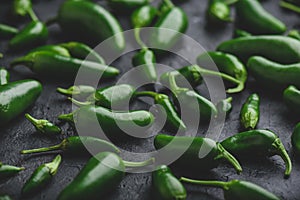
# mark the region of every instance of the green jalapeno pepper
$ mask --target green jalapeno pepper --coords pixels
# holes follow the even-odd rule
[[[4,85],[8,83],[10,78],[10,75],[8,71],[4,68],[0,68],[0,85]]]
[[[251,157],[264,156],[271,156],[278,155],[284,160],[286,167],[285,176],[289,176],[291,172],[292,168],[291,161],[288,154],[285,149],[285,148],[280,139],[276,134],[270,131],[266,130],[252,130],[250,131],[242,132],[232,136],[222,141],[221,143],[225,149],[226,149],[235,156],[239,158],[243,158],[243,156],[247,157],[247,158]]]
[[[0,124],[2,125],[8,122],[20,114],[24,111],[31,105],[34,103],[41,93],[42,89],[42,88],[41,84],[37,81],[33,80],[19,80],[21,81],[11,82],[5,85],[1,85],[0,88],[1,97],[0,98]]]
[[[207,52],[198,56],[197,61],[198,65],[202,66],[203,67],[207,66],[211,61],[212,60],[216,65],[220,71],[221,72],[229,75],[240,81],[240,82],[236,88],[232,88],[227,90],[228,93],[233,93],[242,91],[244,89],[244,85],[247,79],[247,71],[244,65],[238,59],[238,58],[233,55],[223,53],[219,52]]]
[[[93,149],[93,151],[98,153],[99,152],[108,151],[116,153],[120,153],[120,151],[116,146],[111,143],[101,139],[89,136],[72,136],[65,139],[60,143],[56,145],[48,147],[38,148],[39,149],[23,150],[22,149],[21,154],[41,153],[42,152],[51,152],[59,150],[64,152],[68,154],[79,155],[85,155],[90,153],[86,151],[88,147],[88,149]]]
[[[254,34],[281,34],[285,32],[286,31],[286,27],[283,22],[273,16],[269,13],[263,8],[258,0],[244,0],[240,1],[237,1],[236,5],[235,3],[236,8],[236,12],[238,23],[244,29]]]
[[[290,30],[288,33],[288,37],[294,38],[295,39],[300,40],[300,32],[297,30]]]
[[[243,105],[241,109],[240,115],[241,123],[245,129],[254,129],[256,126],[259,120],[260,114],[260,100],[259,96],[255,93],[249,96],[246,101]]]
[[[239,29],[235,29],[234,34],[234,36],[235,38],[244,37],[252,36],[252,34],[244,30]]]
[[[300,90],[298,89],[294,86],[290,86],[284,90],[283,97],[284,101],[286,104],[290,109],[292,111],[300,112]]]
[[[0,38],[4,38],[4,39],[13,37],[19,32],[18,29],[17,29],[14,27],[4,24],[0,24]]]
[[[206,11],[209,21],[213,23],[217,23],[232,22],[233,20],[230,16],[230,8],[228,4],[226,4],[226,2],[222,0],[209,0],[207,11]]]
[[[2,195],[4,196],[0,196],[0,200],[12,200],[10,196],[6,195]]]
[[[66,89],[62,88],[57,88],[57,92],[59,92],[59,93],[67,96],[82,97],[87,97],[94,93],[96,91],[94,87],[86,85],[77,85],[79,86],[74,85]]]
[[[217,48],[217,50],[223,52],[232,54],[238,57],[243,61],[247,61],[250,57],[255,55],[262,56],[271,60],[277,62],[285,64],[290,64],[300,62],[300,41],[289,37],[283,36],[250,36],[248,37],[243,37],[230,40],[224,42],[220,44]]]
[[[197,169],[209,170],[216,167],[220,164],[220,160],[223,159],[231,163],[232,166],[236,169],[237,173],[241,173],[242,169],[239,163],[221,144],[214,141],[208,138],[196,137],[177,137],[166,135],[160,134],[155,137],[154,141],[154,145],[157,150],[167,145],[172,142],[171,152],[166,152],[166,154],[179,153],[184,152],[180,158],[176,160],[173,164],[182,168]],[[202,146],[212,150],[204,157],[199,157],[199,153]],[[189,160],[193,160],[193,165],[185,165]],[[190,144],[191,145],[187,148],[186,144]]]
[[[238,180],[233,180],[228,182],[216,181],[209,181],[195,180],[183,177],[179,179],[183,182],[201,185],[205,186],[218,187],[223,189],[224,193],[224,198],[227,200],[235,200],[239,199],[248,200],[256,199],[263,200],[281,200],[277,196],[271,193],[265,189],[257,185],[250,182]]]
[[[271,87],[284,88],[288,86],[289,85],[294,85],[298,87],[300,87],[300,78],[299,80],[300,72],[300,63],[290,64],[285,65],[274,62],[262,57],[258,56],[254,56],[249,59],[247,66],[250,72],[256,80],[262,83],[267,86]]]
[[[186,126],[182,120],[177,112],[168,96],[164,94],[160,94],[155,92],[147,91],[143,91],[141,92],[135,92],[135,97],[139,97],[146,96],[150,97],[154,99],[155,103],[161,105],[164,109],[166,113],[166,118],[168,123],[172,125],[174,128],[179,129],[177,128],[185,130],[186,128]]]
[[[157,13],[158,12],[156,8],[150,5],[145,5],[137,9],[132,13],[131,18],[131,22],[134,28],[139,28],[148,26],[152,24],[155,17],[156,17]]]
[[[292,145],[296,153],[300,153],[300,123],[298,123],[295,127],[291,137]]]
[[[15,175],[21,171],[25,170],[25,168],[23,167],[19,167],[8,165],[6,165],[2,164],[0,168],[0,180],[1,180],[11,177]]]
[[[153,185],[159,197],[166,200],[174,200],[172,199],[181,200],[185,200],[187,196],[186,191],[186,190],[180,181],[174,176],[169,168],[165,165],[161,165],[152,173],[152,177]]]
[[[58,200],[68,200],[95,199],[106,194],[118,185],[122,180],[125,175],[125,167],[141,167],[146,166],[153,163],[153,159],[141,162],[132,162],[124,161],[117,155],[113,153],[107,152],[103,152],[96,155],[90,159],[84,167],[70,184],[65,188],[61,192],[58,197]]]
[[[39,21],[32,21],[21,30],[11,39],[9,43],[9,47],[14,50],[17,50],[29,47],[30,46],[36,46],[46,41],[48,37],[48,30],[44,23]]]
[[[299,5],[300,7],[300,2],[296,1],[292,1],[288,2],[281,0],[283,1],[280,1],[279,5],[284,8],[297,13],[300,14],[300,9]]]
[[[43,164],[36,169],[31,176],[26,182],[22,189],[22,194],[25,196],[32,195],[37,192],[41,191],[41,189],[47,185],[51,180],[53,176],[57,173],[58,168],[61,162],[61,156],[59,155],[57,156],[56,156],[52,162]]]
[[[71,57],[71,56],[69,52],[66,48],[56,45],[46,45],[42,46],[35,48],[34,49],[30,51],[30,53],[37,52],[45,51],[48,52],[63,56],[67,57]]]
[[[139,7],[143,6],[150,3],[151,0],[108,0],[109,5],[113,8],[116,9],[122,9],[131,10],[136,8]]]
[[[56,77],[60,76],[66,79],[72,79],[76,77],[78,70],[82,67],[90,72],[101,74],[103,78],[110,78],[119,75],[119,70],[113,67],[108,66],[93,62],[80,60],[81,59],[71,58],[45,51],[36,52],[30,53],[23,57],[18,58],[11,62],[11,66],[20,65],[18,64],[24,65],[29,68],[34,72],[38,74],[45,75],[52,75]]]
[[[112,36],[114,36],[111,40],[111,46],[113,50],[122,51],[125,47],[125,40],[122,29],[119,23],[114,16],[102,7],[93,2],[89,1],[84,1],[70,0],[64,2],[60,7],[56,20],[64,32],[68,33],[72,35],[76,32],[76,35],[81,36],[80,40],[91,40],[95,43],[98,43]]]
[[[61,134],[62,130],[57,126],[53,124],[47,120],[41,119],[36,119],[31,116],[32,115],[26,114],[25,113],[25,117],[33,124],[37,131],[41,132],[42,133],[51,135],[56,134]]]

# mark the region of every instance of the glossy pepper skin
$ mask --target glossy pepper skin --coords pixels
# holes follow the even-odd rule
[[[15,50],[19,50],[21,49],[39,45],[46,42],[46,41],[48,37],[48,30],[46,26],[43,22],[37,21],[32,21],[21,30],[10,40],[9,45],[10,49]]]
[[[131,10],[145,5],[150,3],[150,0],[108,0],[109,5],[113,8],[116,9],[128,9],[126,10],[130,9]]]
[[[300,90],[294,86],[290,86],[284,90],[283,94],[283,98],[286,105],[293,111],[300,112]]]
[[[85,155],[90,153],[86,151],[88,147],[88,149],[93,149],[93,152],[97,152],[97,153],[105,151],[108,151],[116,153],[120,153],[120,151],[116,146],[111,143],[101,139],[89,136],[72,136],[65,139],[60,143],[56,145],[48,147],[38,148],[39,149],[23,150],[22,149],[21,154],[41,153],[42,152],[51,152],[59,150],[64,152],[68,154],[79,155]]]
[[[299,154],[300,152],[300,123],[298,123],[295,127],[293,132],[292,135],[291,139],[293,148],[295,152]]]
[[[236,199],[251,200],[255,199],[260,200],[280,200],[280,198],[263,188],[257,185],[250,182],[239,180],[232,180],[228,182],[216,181],[209,181],[195,180],[183,177],[180,180],[183,182],[205,186],[217,187],[222,188],[224,192],[224,196],[225,200],[238,200]]]
[[[0,24],[0,37],[1,39],[5,39],[13,37],[19,32],[18,29],[15,28],[5,24]]]
[[[273,16],[269,13],[263,8],[258,0],[244,0],[240,1],[237,1],[236,5],[235,3],[236,9],[236,17],[238,21],[238,22],[242,27],[242,28],[251,33],[256,34],[268,34],[272,35],[277,34],[281,34],[285,32],[286,31],[286,27],[283,22]]]
[[[57,21],[64,32],[72,35],[75,31],[79,35],[84,37],[83,39],[88,39],[92,41],[97,44],[102,41],[112,36],[114,36],[111,43],[113,50],[122,51],[125,47],[125,41],[122,28],[119,23],[114,16],[102,7],[90,1],[69,0],[64,2],[60,7],[57,18]]]
[[[220,23],[231,22],[233,21],[231,17],[230,16],[230,7],[222,0],[209,0],[207,11],[206,10],[207,16],[208,18],[211,23],[216,23],[216,24]]]
[[[0,180],[1,180],[11,177],[24,170],[26,169],[23,167],[19,167],[8,165],[2,164],[0,168]]]
[[[60,55],[66,57],[71,57],[71,56],[69,52],[66,48],[56,45],[46,45],[42,46],[32,49],[29,53],[39,52],[44,51],[55,54]]]
[[[202,54],[197,57],[197,64],[205,68],[211,61],[212,60],[216,65],[220,71],[221,72],[229,75],[236,78],[236,79],[240,81],[240,83],[236,88],[232,88],[227,90],[228,93],[233,93],[242,91],[244,88],[245,83],[247,79],[247,72],[246,68],[242,62],[236,57],[233,55],[228,54],[220,52],[208,52],[203,54]]]
[[[217,48],[217,50],[223,52],[235,55],[243,61],[246,61],[252,56],[258,55],[279,63],[286,64],[290,64],[300,62],[300,41],[289,37],[283,36],[251,36],[247,37],[243,37],[230,40],[224,42],[220,44]]]
[[[37,81],[35,80],[31,80],[27,79],[29,80],[22,80],[8,83],[8,84],[0,86],[0,91],[1,95],[0,100],[0,124],[2,125],[8,122],[20,114],[24,111],[31,105],[35,102],[41,93],[42,89],[42,85]]]
[[[159,149],[166,146],[172,141],[172,147],[166,147],[171,152],[163,152],[167,154],[166,155],[174,153],[179,153],[184,152],[180,158],[176,160],[173,164],[180,167],[184,169],[198,170],[200,169],[205,170],[209,170],[216,167],[221,163],[221,159],[225,159],[233,165],[237,172],[237,173],[241,173],[242,169],[238,161],[228,152],[225,149],[222,145],[208,138],[196,137],[177,137],[166,135],[160,134],[155,136],[154,143],[155,149]],[[199,157],[200,150],[203,146],[208,148],[211,151],[204,157]],[[185,164],[192,160],[193,160],[193,166]],[[190,145],[187,149],[187,145],[190,144]]]
[[[256,126],[259,120],[260,116],[260,97],[257,95],[259,94],[254,93],[249,96],[246,101],[243,105],[241,109],[240,116],[241,123],[245,129],[254,129]]]
[[[38,131],[45,134],[53,135],[57,134],[61,134],[62,130],[57,126],[47,120],[41,119],[37,119],[33,117],[27,113],[28,114],[25,114],[26,119],[32,123],[36,129]]]
[[[139,28],[148,26],[152,24],[156,16],[157,16],[157,12],[158,12],[156,8],[150,5],[145,5],[137,9],[132,13],[131,18],[131,22],[134,28]]]
[[[80,67],[84,67],[85,71],[101,74],[103,78],[109,78],[117,76],[119,74],[119,70],[113,67],[108,66],[93,62],[80,60],[81,59],[71,58],[45,51],[40,51],[38,52],[34,52],[27,55],[23,57],[18,58],[11,62],[11,66],[24,65],[29,68],[34,72],[41,75],[45,75],[50,76],[52,75],[56,77],[61,77],[65,79],[73,79],[75,78]]]
[[[0,67],[0,85],[4,85],[8,83],[10,78],[10,74],[9,73],[6,69],[2,67],[1,69]]]
[[[170,169],[170,168],[165,165],[161,165],[153,172],[152,173],[152,179],[153,185],[157,193],[158,194],[156,195],[165,200],[174,200],[172,199],[181,200],[185,200],[187,196],[186,190],[182,184],[172,173]]]
[[[36,169],[31,176],[26,182],[22,189],[22,194],[25,196],[27,196],[35,194],[38,192],[50,182],[52,178],[57,172],[59,166],[61,162],[61,156],[59,155],[57,156],[56,156],[52,162],[43,164]]]
[[[276,134],[271,131],[265,130],[249,130],[251,131],[242,132],[232,136],[226,139],[221,142],[222,146],[235,156],[239,158],[252,157],[258,157],[279,155],[284,161],[286,166],[285,175],[286,177],[290,175],[292,168],[291,161],[288,154],[285,149],[285,148],[280,139]]]

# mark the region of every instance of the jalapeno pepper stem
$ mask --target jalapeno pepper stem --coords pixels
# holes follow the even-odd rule
[[[217,160],[223,158],[229,162],[236,170],[239,175],[242,171],[242,168],[236,158],[232,155],[219,143],[217,143],[217,147],[219,152],[219,155],[214,159]]]
[[[136,92],[134,93],[134,97],[146,96],[154,98],[158,95],[158,93],[150,91],[142,91],[140,92]]]
[[[56,90],[58,92],[64,95],[75,95],[80,94],[80,92],[75,90],[74,91],[74,87],[75,86],[71,87],[68,89],[66,89],[58,87]]]
[[[134,31],[135,38],[137,42],[141,47],[143,49],[148,49],[145,43],[141,40],[140,33],[140,28],[135,28]]]
[[[217,187],[225,189],[227,185],[227,182],[217,181],[208,181],[196,180],[183,177],[181,177],[180,180],[181,182],[185,182],[195,184],[207,186]]]
[[[33,21],[39,21],[39,20],[32,8],[31,7],[28,11],[28,13],[30,17]]]
[[[37,119],[32,117],[30,114],[26,113],[25,115],[26,119],[30,121],[34,126],[36,126],[40,125],[40,120]]]
[[[286,150],[285,149],[285,148],[280,139],[281,138],[278,138],[273,142],[272,147],[273,145],[276,149],[279,156],[284,160],[286,167],[285,172],[285,176],[286,178],[290,176],[292,169],[292,164],[289,156]]]
[[[201,75],[205,75],[218,76],[226,80],[234,83],[239,84],[242,82],[233,77],[223,73],[210,70],[209,70],[202,68],[199,66],[199,72]]]
[[[282,7],[298,13],[300,13],[300,7],[292,4],[293,3],[289,3],[284,1],[280,1],[279,5]]]
[[[75,98],[68,97],[68,101],[69,100],[74,104],[77,106],[81,106],[90,105],[93,103],[88,101],[82,102],[81,102],[77,100],[73,99]]]
[[[238,85],[236,86],[238,87],[227,89],[226,92],[229,93],[234,93],[241,92],[244,88],[244,82],[240,81]]]
[[[170,8],[173,8],[174,6],[173,2],[170,0],[163,0],[166,5]]]
[[[49,171],[52,176],[56,174],[59,166],[61,162],[61,156],[59,155],[57,155],[52,162],[48,163],[45,164],[45,165],[49,170]]]
[[[74,121],[74,120],[73,116],[75,112],[71,112],[73,113],[59,115],[58,118],[60,120],[61,120],[73,123]]]
[[[230,5],[234,4],[240,0],[224,0],[224,2],[226,5]]]
[[[24,154],[39,153],[51,151],[60,150],[65,144],[64,140],[62,143],[52,146],[48,147],[39,148],[35,149],[23,150],[19,153]]]
[[[140,162],[139,162],[123,161],[124,165],[127,167],[135,168],[138,167],[142,167],[150,165],[154,163],[155,162],[155,158],[150,158],[150,159]]]

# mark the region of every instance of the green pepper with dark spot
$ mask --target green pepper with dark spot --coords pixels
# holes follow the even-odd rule
[[[57,77],[61,77],[65,79],[74,79],[76,76],[78,71],[81,67],[85,69],[83,71],[95,74],[100,74],[104,78],[109,78],[117,76],[120,73],[118,69],[105,65],[93,62],[88,61],[84,61],[79,59],[62,56],[51,52],[43,51],[35,52],[30,53],[25,56],[16,59],[11,62],[11,66],[24,65],[30,69],[37,74]]]
[[[284,161],[286,166],[285,175],[287,178],[290,174],[292,169],[292,164],[289,156],[285,149],[285,148],[280,139],[276,134],[271,131],[265,130],[249,130],[251,131],[242,132],[232,136],[222,141],[221,143],[223,147],[235,156],[239,158],[255,158],[259,157],[279,155]]]
[[[169,156],[175,154],[175,155],[179,154],[182,156],[176,160],[173,164],[180,167],[184,169],[195,170],[193,169],[200,170],[198,169],[204,170],[208,170],[212,169],[216,167],[220,164],[221,160],[224,159],[229,162],[230,162],[232,166],[236,169],[237,173],[241,173],[242,169],[239,163],[221,144],[214,141],[208,138],[196,137],[186,137],[172,136],[160,134],[155,137],[154,141],[154,145],[157,150],[164,147],[164,151],[160,153],[164,156]],[[199,156],[204,147],[207,154],[204,156]],[[192,160],[194,162],[191,166],[186,164]],[[170,143],[171,146],[166,146]]]
[[[92,199],[96,199],[100,197],[98,196],[103,196],[119,185],[125,175],[125,167],[141,167],[149,165],[153,163],[153,159],[148,160],[141,162],[130,162],[122,160],[119,156],[113,153],[109,152],[103,152],[98,154],[91,158],[75,178],[68,186],[61,191],[58,197],[58,200],[73,200]]]
[[[26,110],[27,108],[35,102],[41,93],[42,89],[42,85],[37,81],[28,79],[29,80],[23,80],[7,83],[9,84],[1,85],[0,87],[0,91],[1,95],[0,100],[0,124],[3,125],[10,121]]]
[[[260,116],[260,100],[259,96],[255,93],[249,96],[246,101],[243,105],[241,109],[240,115],[241,123],[245,129],[254,129],[256,126],[259,120]]]
[[[38,131],[45,134],[53,135],[57,134],[61,134],[62,130],[57,126],[53,124],[47,120],[41,119],[36,119],[31,116],[32,115],[26,114],[25,113],[25,117],[33,124],[37,131]]]
[[[235,200],[239,199],[248,200],[252,200],[256,199],[263,200],[281,200],[277,196],[271,193],[265,189],[257,185],[250,182],[238,180],[233,180],[228,182],[216,181],[209,181],[195,180],[183,177],[182,178],[181,176],[180,181],[188,183],[200,185],[205,186],[218,187],[223,189],[224,193],[224,198],[227,200]]]
[[[161,165],[153,172],[152,173],[152,177],[153,185],[159,197],[166,200],[174,200],[172,199],[181,200],[185,200],[187,196],[186,191],[186,190],[182,184],[172,173],[170,169],[170,168],[165,165]]]
[[[82,98],[87,97],[94,93],[96,91],[94,87],[93,86],[85,85],[75,85],[66,89],[62,88],[57,88],[57,92],[59,92],[59,93],[67,96],[84,97]]]
[[[300,123],[298,123],[295,127],[293,132],[292,135],[291,139],[293,148],[294,148],[295,152],[299,154],[300,152]]]
[[[34,49],[29,52],[31,53],[44,51],[48,52],[62,56],[68,57],[72,57],[71,56],[69,52],[66,48],[56,45],[43,45],[45,46],[41,46]]]
[[[59,155],[57,156],[56,156],[52,162],[43,164],[36,169],[31,176],[26,182],[22,189],[22,194],[25,196],[36,194],[36,192],[38,192],[50,182],[52,178],[57,172],[59,166],[61,162],[61,156]]]
[[[132,10],[139,7],[143,6],[150,3],[152,1],[150,0],[108,0],[108,4],[113,8],[118,10],[119,9]]]
[[[41,153],[44,152],[51,152],[59,150],[64,152],[68,154],[79,155],[85,155],[90,153],[86,150],[92,148],[93,152],[100,153],[98,152],[108,151],[116,153],[120,153],[120,151],[116,146],[111,143],[101,139],[89,136],[72,136],[65,139],[60,143],[56,145],[48,147],[38,148],[39,149],[23,150],[22,149],[21,154]]]
[[[10,74],[9,73],[6,69],[2,67],[1,69],[0,67],[0,85],[4,85],[8,83],[10,78]]]
[[[290,109],[292,111],[300,112],[300,90],[294,86],[290,86],[284,90],[283,97],[285,103]]]
[[[4,24],[0,24],[0,38],[3,39],[1,38],[5,39],[13,37],[19,32],[18,29],[17,29],[14,27]]]
[[[8,165],[2,164],[0,168],[0,180],[1,180],[11,177],[15,175],[21,171],[25,170],[25,168],[23,167],[19,167]]]
[[[230,8],[228,4],[226,4],[226,2],[222,0],[209,0],[207,11],[206,11],[209,21],[213,23],[219,23],[232,22],[233,20],[230,15]]]

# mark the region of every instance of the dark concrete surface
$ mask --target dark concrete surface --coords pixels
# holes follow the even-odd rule
[[[225,180],[238,179],[250,181],[260,185],[285,200],[293,200],[300,199],[300,167],[299,158],[293,154],[290,139],[293,128],[300,118],[290,112],[283,103],[279,92],[271,92],[249,79],[246,90],[239,94],[233,95],[233,110],[227,118],[220,140],[240,131],[239,116],[241,105],[250,93],[257,92],[261,97],[261,118],[257,128],[274,130],[279,135],[291,156],[293,164],[293,170],[290,179],[283,179],[284,167],[283,161],[277,156],[254,162],[243,162],[243,174],[237,175],[233,169],[225,164],[209,172],[201,172],[193,178]],[[32,126],[22,115],[0,129],[0,159],[4,163],[26,167],[25,171],[8,180],[0,182],[0,194],[8,194],[15,199],[21,199],[20,191],[23,185],[37,166],[53,159],[54,155],[32,156],[23,156],[19,154],[20,150],[56,144],[64,137],[74,134],[74,130],[67,125],[61,124],[65,134],[56,138],[51,138],[37,134]],[[36,78],[43,83],[44,89],[40,99],[26,111],[38,118],[45,118],[59,124],[57,116],[62,113],[67,113],[71,111],[71,104],[61,95],[57,94],[55,90],[57,86],[66,87],[70,85],[61,81],[53,81],[41,78],[19,67],[11,71],[12,80],[16,80],[28,78]],[[187,34],[199,42],[208,50],[213,50],[220,42],[231,38],[234,26],[230,24],[223,27],[214,27],[207,26],[205,16],[206,0],[191,0],[183,3],[178,3],[188,14],[190,23]],[[99,199],[129,200],[142,199],[153,199],[151,185],[151,174],[128,174],[117,188],[107,197],[99,197]],[[27,199],[55,199],[59,193],[76,175],[85,164],[86,159],[64,157],[57,174],[52,181],[44,190]],[[296,28],[300,26],[299,15],[287,12],[279,8],[277,0],[263,1],[264,7],[287,24],[288,28]],[[222,191],[218,189],[187,185],[188,199],[200,199],[204,200],[223,199]],[[34,9],[43,21],[54,16],[62,0],[34,0]],[[140,141],[124,141],[121,147],[138,151],[153,150],[152,138]],[[4,52],[5,58],[0,60],[0,65],[7,67],[13,58],[21,55],[26,52],[15,53],[6,53],[7,41],[0,41],[0,52]],[[62,36],[58,26],[51,26],[48,44],[64,41],[69,41],[67,37]],[[9,5],[11,1],[1,1],[0,8],[0,23],[8,22]],[[120,58],[115,64],[123,72],[131,68],[130,62],[132,54]],[[179,68],[183,63],[170,55],[158,61]],[[127,15],[118,15],[125,30],[130,28]],[[22,26],[27,20],[20,20],[12,25]],[[175,171],[178,176],[187,174],[183,171]],[[133,107],[145,107],[141,103]],[[99,1],[100,5],[105,5],[105,1]],[[108,81],[100,85],[110,85]],[[202,129],[199,133],[204,133]]]

